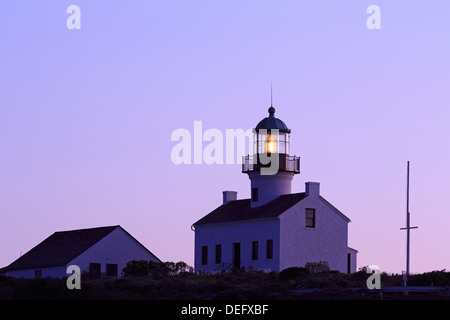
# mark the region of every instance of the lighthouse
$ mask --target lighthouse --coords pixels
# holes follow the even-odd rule
[[[239,199],[236,191],[223,191],[223,203],[191,225],[191,230],[195,231],[194,266],[197,273],[206,272],[211,273],[242,268],[257,270],[278,272],[291,267],[304,267],[307,263],[318,262],[326,262],[331,270],[350,273],[356,271],[357,250],[348,247],[348,225],[351,220],[321,195],[319,182],[306,181],[304,192],[292,192],[291,186],[294,176],[300,173],[300,157],[290,154],[290,130],[284,122],[275,116],[276,109],[271,105],[268,116],[259,121],[254,129],[253,150],[243,158],[242,173],[247,174],[250,180],[251,198]]]
[[[245,156],[242,166],[242,172],[248,175],[251,182],[251,207],[257,207],[265,204],[283,195],[291,193],[291,183],[294,175],[300,173],[300,157],[289,155],[290,145],[290,130],[283,121],[275,117],[275,109],[272,105],[268,110],[269,116],[261,120],[253,130],[254,138],[253,154]]]

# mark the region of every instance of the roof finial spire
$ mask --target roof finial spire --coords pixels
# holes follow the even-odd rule
[[[273,106],[273,100],[272,85],[272,80],[271,83],[271,105],[269,109],[268,108],[269,116],[273,117],[275,112],[275,108]]]
[[[273,107],[273,101],[272,86],[272,80],[271,82],[271,107]]]

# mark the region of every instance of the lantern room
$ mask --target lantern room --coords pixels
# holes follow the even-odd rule
[[[244,158],[242,172],[246,173],[254,171],[259,171],[260,167],[265,167],[264,161],[261,161],[261,157],[275,155],[279,158],[279,171],[298,173],[300,172],[300,158],[295,156],[289,156],[290,148],[290,130],[283,121],[275,117],[275,109],[272,105],[268,110],[269,116],[260,121],[254,129],[254,146],[253,155],[249,155]]]
[[[289,139],[290,129],[288,129],[284,122],[274,116],[275,112],[275,108],[270,106],[269,110],[269,116],[260,121],[254,130],[255,134],[256,148],[256,154],[265,153],[274,153],[289,154]]]

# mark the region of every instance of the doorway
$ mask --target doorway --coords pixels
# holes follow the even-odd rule
[[[233,268],[235,268],[239,269],[241,264],[240,259],[241,256],[240,251],[240,243],[233,243]]]

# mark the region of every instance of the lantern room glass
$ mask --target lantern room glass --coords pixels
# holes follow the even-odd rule
[[[261,153],[276,153],[289,154],[289,134],[284,132],[271,132],[269,129],[268,131],[262,132],[257,133],[256,153],[260,154]]]

